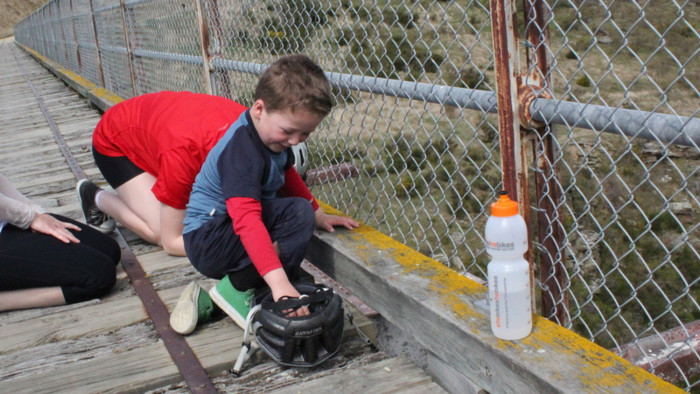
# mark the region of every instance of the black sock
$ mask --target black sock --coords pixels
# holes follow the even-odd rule
[[[228,274],[230,282],[236,290],[243,292],[253,288],[260,288],[267,285],[262,278],[253,264],[250,264],[239,271],[231,272]]]

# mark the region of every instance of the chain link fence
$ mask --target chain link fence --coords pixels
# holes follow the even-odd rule
[[[305,52],[325,68],[334,87],[337,106],[310,139],[311,167],[355,166],[358,176],[312,186],[312,191],[320,199],[458,271],[483,278],[488,260],[481,237],[489,209],[513,169],[502,160],[496,83],[501,77],[494,50],[493,5],[483,0],[178,0],[53,0],[15,26],[15,40],[124,98],[161,90],[186,90],[222,95],[250,106],[258,73],[281,54]],[[527,204],[541,314],[689,391],[700,392],[700,308],[698,304],[700,267],[700,167],[700,3],[696,0],[659,2],[619,0],[526,0],[517,6],[511,32],[518,35],[513,56],[523,58],[522,79],[536,97],[528,104],[532,120],[517,138],[525,165],[518,175],[522,188],[519,200]]]

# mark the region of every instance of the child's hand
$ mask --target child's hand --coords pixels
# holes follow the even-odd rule
[[[355,228],[359,227],[359,223],[354,220],[350,218],[327,214],[323,212],[324,211],[320,208],[315,211],[315,218],[316,226],[328,232],[334,232],[334,226],[341,226],[351,230]]]
[[[286,297],[291,298],[298,298],[302,295],[289,283],[289,287],[283,286],[272,290],[274,300],[278,301],[282,298]],[[296,317],[305,316],[310,314],[308,307],[304,306],[296,310],[286,310],[282,311],[288,317]]]
[[[273,300],[276,301],[283,297],[297,298],[301,296],[301,295],[291,283],[282,268],[278,268],[269,272],[263,278],[270,288],[272,292]],[[296,317],[305,316],[310,314],[308,307],[302,307],[294,311],[282,311],[287,314],[287,317]]]

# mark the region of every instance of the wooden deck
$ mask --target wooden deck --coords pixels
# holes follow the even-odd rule
[[[105,298],[68,306],[0,313],[0,393],[83,392],[206,392],[210,387],[188,388],[160,333],[170,327],[155,326],[125,271],[120,266],[116,288]],[[79,166],[91,180],[104,184],[90,152],[92,131],[100,117],[99,111],[15,46],[11,39],[0,42],[0,170],[26,195],[48,207],[51,212],[82,220],[74,187],[76,179],[60,150],[46,116],[37,103],[41,100]],[[444,391],[423,370],[407,359],[375,351],[359,337],[347,323],[342,349],[337,356],[318,367],[310,369],[281,368],[259,351],[248,364],[248,368],[240,378],[229,373],[242,343],[242,332],[229,318],[222,318],[198,328],[186,341],[219,392],[341,393],[372,392],[440,393]],[[168,256],[158,247],[145,243],[123,231],[124,236],[151,284],[166,307],[172,309],[182,289],[193,279],[206,279],[195,271],[187,259]],[[356,313],[362,327],[371,330],[373,322]]]

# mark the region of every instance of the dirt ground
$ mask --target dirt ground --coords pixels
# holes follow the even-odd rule
[[[15,24],[20,20],[33,12],[49,1],[47,0],[0,0],[0,38],[8,37],[13,35],[13,29]]]

